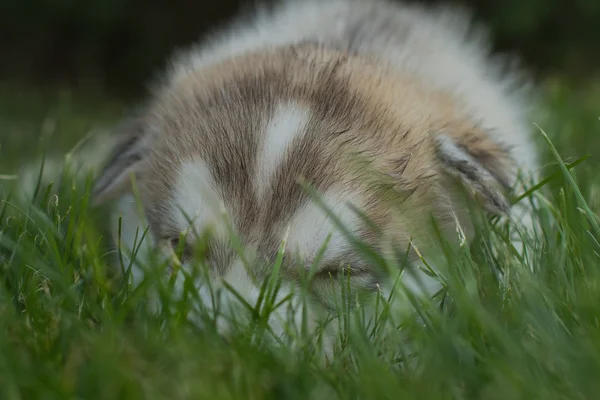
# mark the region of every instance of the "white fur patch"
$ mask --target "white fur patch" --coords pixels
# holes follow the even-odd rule
[[[198,159],[182,163],[175,187],[171,210],[177,227],[183,231],[192,227],[197,235],[209,227],[214,228],[214,233],[222,237],[227,237],[227,228],[223,217],[224,207],[223,201],[217,191],[217,187],[205,162]]]
[[[293,283],[288,282],[284,282],[277,293],[273,303],[278,304],[288,297],[288,300],[283,302],[281,306],[272,311],[269,317],[269,324],[273,332],[276,337],[281,337],[290,329],[299,329],[302,323],[303,305],[301,298],[294,289]],[[241,260],[237,259],[233,264],[223,279],[227,283],[247,302],[255,308],[260,294],[260,289],[253,281],[248,274]],[[227,312],[236,311],[235,305],[239,305],[239,299],[232,294],[231,292],[227,291],[222,299]],[[308,317],[309,329],[314,328],[314,317],[308,309]],[[240,315],[236,313],[238,315],[225,315],[225,317],[230,319]],[[292,319],[290,322],[290,305],[292,308]]]
[[[260,294],[260,289],[251,278],[239,257],[233,263],[223,278],[212,282],[196,281],[195,285],[197,289],[199,298],[202,304],[202,308],[212,315],[216,310],[214,306],[218,307],[219,313],[216,317],[217,330],[222,334],[229,334],[236,324],[247,324],[251,315],[247,309],[242,304],[240,298],[254,308],[257,304]],[[283,304],[271,312],[269,319],[269,324],[275,337],[282,337],[288,329],[299,329],[302,323],[303,305],[300,296],[295,295],[293,284],[286,282],[280,288],[274,300],[274,304]],[[184,278],[180,273],[176,281],[176,293],[180,295],[183,291]],[[309,315],[308,322],[310,328],[314,328],[315,320],[308,309]],[[290,326],[289,313],[290,305],[293,311],[293,326]],[[202,320],[195,320],[199,326],[203,326]],[[227,283],[230,288],[224,287],[223,282]],[[219,291],[220,295],[213,297]]]
[[[300,138],[305,132],[306,126],[310,117],[309,110],[296,104],[286,104],[278,107],[273,117],[269,123],[266,129],[263,141],[263,146],[258,160],[257,187],[259,199],[270,184],[271,177],[283,160],[287,150],[296,138]]]
[[[230,290],[224,287],[221,282],[217,280],[209,282],[198,279],[194,284],[197,289],[202,308],[206,310],[209,314],[213,314],[216,310],[215,305],[219,311],[216,321],[220,333],[225,334],[230,333],[232,326],[232,322],[243,323],[247,322],[249,316],[247,310],[245,310],[237,296],[233,294]],[[260,292],[247,273],[242,262],[238,259],[231,266],[227,274],[223,277],[223,281],[227,282],[242,299],[252,306],[256,304]],[[183,291],[184,278],[180,273],[177,277],[177,294]],[[201,326],[202,322],[197,321]],[[183,268],[187,268],[186,264]]]
[[[225,281],[243,298],[251,305],[254,305],[258,299],[260,294],[259,288],[255,284],[247,272],[243,262],[238,258],[232,264],[223,279]]]
[[[290,225],[288,240],[288,249],[298,253],[309,261],[318,253],[329,235],[331,236],[323,257],[323,262],[333,261],[349,249],[349,243],[343,232],[339,230],[337,226],[322,207],[311,201],[295,215]],[[322,195],[322,200],[330,211],[340,220],[343,226],[351,232],[355,232],[361,223],[359,216],[349,207],[349,203],[360,208],[359,196],[353,196],[346,193],[332,190]]]

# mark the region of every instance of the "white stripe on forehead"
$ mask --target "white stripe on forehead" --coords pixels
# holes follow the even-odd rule
[[[256,188],[259,199],[271,183],[271,178],[278,167],[284,159],[286,151],[296,138],[298,138],[305,134],[307,124],[310,118],[310,111],[305,107],[292,103],[281,104],[277,107],[273,116],[266,128],[263,139],[262,148],[258,155],[257,164]]]
[[[289,226],[288,247],[289,251],[296,252],[310,262],[322,247],[330,233],[331,236],[322,260],[323,263],[334,261],[350,249],[350,245],[345,234],[340,231],[334,222],[320,205],[310,202],[295,214]],[[321,198],[328,208],[341,222],[344,228],[355,234],[363,223],[358,214],[349,207],[350,203],[359,209],[363,206],[359,195],[333,189],[326,192]]]
[[[210,170],[204,161],[195,158],[195,160],[183,162],[180,167],[176,183],[174,187],[174,193],[170,210],[172,219],[177,229],[184,230],[188,229],[190,221],[194,222],[192,226],[198,234],[211,225],[215,229],[214,233],[222,237],[227,237],[226,226],[223,219],[223,201],[215,188],[217,187],[212,177]]]

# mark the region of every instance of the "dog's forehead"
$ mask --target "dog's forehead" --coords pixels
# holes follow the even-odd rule
[[[343,180],[325,137],[318,137],[324,123],[316,114],[310,103],[287,98],[278,98],[261,109],[232,111],[227,117],[213,115],[204,120],[195,135],[173,134],[172,140],[177,135],[177,140],[164,141],[154,155],[152,178],[161,177],[163,183],[155,187],[148,187],[152,196],[161,196],[155,200],[162,231],[175,232],[190,224],[200,230],[210,225],[217,228],[217,234],[227,235],[223,217],[225,212],[233,227],[255,245],[269,252],[276,248],[286,228],[289,227],[291,245],[301,247],[308,252],[332,230],[333,226],[326,227],[324,211],[315,206],[299,182],[301,177],[327,195],[328,201],[346,216],[349,223],[354,224],[354,220],[344,207],[353,194],[343,186]]]
[[[325,130],[341,129],[339,120],[349,124],[345,109],[324,117],[323,113],[352,97],[342,91],[344,84],[339,79],[334,83],[330,72],[319,80],[323,83],[305,81],[302,85],[292,82],[298,76],[284,67],[285,62],[278,57],[268,62],[268,56],[257,56],[255,65],[240,66],[237,62],[231,62],[216,70],[196,71],[173,82],[158,95],[149,115],[147,125],[154,133],[147,175],[149,201],[163,204],[172,197],[177,181],[191,181],[187,172],[192,162],[203,162],[202,167],[222,196],[230,200],[237,200],[236,210],[251,214],[256,206],[255,202],[265,200],[276,191],[282,191],[296,184],[297,174],[308,174],[307,179],[324,180],[327,164],[323,153],[327,148],[326,137],[315,137],[315,133]],[[292,190],[283,197],[293,204],[298,193]],[[336,99],[325,97],[334,94],[323,85],[337,86]],[[274,205],[276,212],[283,213],[282,206]],[[321,65],[314,74],[318,74],[327,66]]]
[[[355,176],[343,163],[342,150],[370,155],[379,154],[375,163],[392,165],[406,156],[422,138],[418,136],[419,129],[406,129],[400,139],[399,129],[386,106],[385,91],[375,99],[360,79],[351,80],[358,73],[347,65],[344,56],[324,57],[318,62],[285,51],[272,55],[258,55],[248,60],[229,62],[218,68],[192,72],[179,78],[160,93],[152,110],[148,125],[156,132],[143,185],[147,200],[147,213],[155,234],[163,236],[177,235],[191,220],[199,230],[210,224],[219,225],[225,210],[234,227],[246,240],[268,252],[275,250],[289,227],[289,243],[310,257],[329,234],[339,230],[326,216],[324,210],[313,202],[298,181],[303,179],[324,196],[329,207],[335,208],[350,230],[359,230],[363,224],[351,207],[361,208],[368,203],[373,210],[377,201],[366,193],[364,185],[356,184]],[[338,252],[345,251],[341,235],[330,238]],[[418,120],[421,115],[415,112],[410,121]],[[427,160],[422,158],[419,165],[427,166]],[[402,146],[392,145],[402,139]]]
[[[342,235],[327,216],[325,210],[314,203],[298,180],[303,178],[325,195],[327,203],[353,231],[361,222],[349,207],[350,203],[359,207],[360,197],[345,186],[330,155],[325,152],[327,145],[306,137],[314,133],[313,110],[307,104],[287,100],[277,102],[269,112],[253,115],[264,119],[251,122],[252,129],[246,127],[246,132],[219,132],[220,136],[207,139],[203,146],[191,141],[188,155],[169,153],[165,146],[162,153],[156,153],[153,180],[159,175],[163,183],[146,187],[154,198],[149,215],[161,237],[172,236],[190,226],[198,233],[209,227],[214,229],[214,233],[226,239],[231,226],[246,244],[258,249],[262,254],[274,254],[288,231],[288,247],[311,259],[330,233],[331,247],[325,259],[333,259],[346,249]],[[165,154],[171,154],[171,161],[165,161]]]

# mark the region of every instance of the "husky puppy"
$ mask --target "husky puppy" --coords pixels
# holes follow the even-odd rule
[[[504,63],[491,58],[482,34],[474,29],[463,12],[435,8],[431,9],[378,0],[287,1],[243,16],[190,49],[175,56],[162,81],[153,88],[147,104],[117,130],[119,143],[98,177],[94,190],[95,204],[117,200],[114,221],[123,218],[121,243],[132,248],[136,230],[148,226],[147,255],[155,249],[183,249],[182,268],[185,272],[194,257],[194,240],[209,228],[213,232],[205,253],[211,281],[226,282],[251,304],[255,303],[262,283],[268,277],[283,240],[287,246],[280,273],[293,288],[315,263],[311,287],[316,301],[328,306],[343,286],[331,277],[343,275],[353,290],[372,292],[386,286],[386,277],[351,244],[360,239],[386,259],[394,258],[398,249],[426,249],[432,243],[430,225],[433,217],[449,239],[455,238],[458,224],[468,239],[472,234],[470,199],[492,215],[515,216],[507,196],[517,185],[519,171],[531,176],[536,167],[535,150],[529,136],[527,120],[528,102],[518,75],[505,72]],[[235,250],[230,240],[232,231],[239,239],[244,253]],[[408,263],[419,261],[416,251],[408,251]],[[138,214],[133,192],[138,195],[144,212]],[[196,283],[201,296],[208,296],[201,281]],[[140,280],[144,273],[139,268],[134,276]]]

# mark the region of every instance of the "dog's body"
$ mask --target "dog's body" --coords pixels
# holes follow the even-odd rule
[[[354,250],[347,233],[369,244],[385,257],[391,257],[396,249],[407,249],[410,243],[427,248],[430,236],[427,227],[433,215],[451,239],[458,221],[467,233],[472,225],[467,207],[456,188],[467,188],[491,214],[511,214],[505,191],[515,185],[518,169],[532,174],[536,166],[535,151],[529,139],[526,118],[527,101],[516,88],[514,77],[502,75],[477,35],[468,36],[469,20],[454,12],[427,10],[377,1],[330,1],[286,2],[271,12],[261,12],[220,32],[206,43],[178,56],[162,84],[157,87],[148,106],[125,126],[124,139],[96,183],[96,200],[120,199],[115,219],[123,215],[123,242],[131,247],[136,228],[144,223],[137,220],[129,176],[134,176],[150,231],[152,247],[168,248],[177,244],[180,233],[191,228],[197,235],[210,226],[215,230],[206,259],[214,277],[223,278],[251,303],[257,296],[259,282],[269,276],[269,271],[284,237],[289,258],[285,258],[281,273],[293,285],[318,255],[325,239],[330,239],[315,276],[314,293],[324,303],[341,288],[330,284],[330,274],[336,274],[341,263],[349,270],[353,287],[371,290],[384,286],[383,278]],[[251,265],[261,265],[247,272],[240,257],[228,243],[229,231],[220,214],[226,211],[234,233],[239,236]],[[299,178],[313,187],[348,230],[345,234],[300,185]],[[353,210],[358,207],[379,229],[375,229]],[[298,255],[304,268],[290,261]]]

